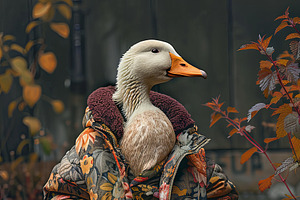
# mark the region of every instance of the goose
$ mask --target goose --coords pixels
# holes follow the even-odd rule
[[[149,95],[151,88],[156,85],[169,81],[175,77],[207,77],[206,72],[195,67],[186,62],[182,58],[169,43],[157,40],[145,40],[133,45],[121,58],[117,71],[116,86],[116,90],[112,97],[114,102],[121,107],[125,118],[124,129],[124,133],[120,143],[121,152],[132,171],[135,176],[140,175],[143,171],[151,169],[157,164],[161,162],[166,158],[173,148],[176,141],[176,137],[171,122],[162,111],[151,103]]]

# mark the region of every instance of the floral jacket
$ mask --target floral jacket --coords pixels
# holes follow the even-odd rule
[[[177,135],[177,141],[172,151],[166,159],[151,169],[143,172],[135,178],[120,151],[118,141],[118,135],[114,132],[100,118],[95,119],[95,114],[88,106],[84,119],[85,129],[78,137],[75,145],[68,151],[59,164],[54,167],[44,188],[44,199],[99,199],[104,200],[109,199],[158,199],[162,200],[173,199],[216,199],[229,200],[238,199],[238,194],[233,184],[227,179],[219,165],[212,163],[206,159],[204,147],[209,141],[206,137],[198,133],[195,125],[180,131]],[[93,108],[92,104],[87,104]]]

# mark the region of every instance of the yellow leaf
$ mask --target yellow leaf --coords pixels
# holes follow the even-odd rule
[[[285,119],[287,115],[291,114],[293,112],[291,106],[290,108],[289,104],[284,104],[282,105],[272,113],[272,116],[278,114],[280,114],[277,120],[276,127],[276,137],[278,137],[278,138],[286,136],[287,133],[284,128],[284,119]]]
[[[19,45],[17,44],[12,44],[10,47],[11,50],[14,50],[22,54],[26,53],[25,52],[25,49]]]
[[[27,64],[26,60],[22,57],[16,57],[11,60],[11,64],[13,69],[14,70],[18,73],[20,73],[20,74],[27,69]]]
[[[252,148],[248,150],[243,154],[242,154],[241,158],[240,163],[243,164],[248,160],[249,160],[252,155],[256,152],[257,152],[257,148],[256,147],[252,147]]]
[[[286,84],[291,83],[287,80],[282,80],[283,85],[288,85]]]
[[[11,40],[11,41],[15,41],[15,37],[12,35],[7,35],[3,36],[3,42]]]
[[[182,196],[186,195],[187,191],[187,189],[180,190],[179,187],[178,187],[174,185],[172,191],[172,193],[174,193],[178,195],[178,196]]]
[[[285,40],[293,39],[298,38],[300,38],[300,34],[296,33],[292,33],[288,35]]]
[[[54,100],[52,101],[51,102],[52,106],[55,112],[59,114],[60,113],[62,113],[64,109],[64,105],[62,101],[58,100]]]
[[[291,113],[292,113],[292,109],[290,105],[288,104],[284,104],[282,105],[273,112],[271,116],[273,116],[277,114],[280,114],[285,113],[287,115]]]
[[[31,40],[29,41],[28,41],[25,47],[26,52],[28,52],[34,44],[35,43]]]
[[[33,76],[29,70],[25,70],[25,72],[24,70],[20,76],[20,80],[18,81],[20,81],[20,85],[23,86],[33,83]]]
[[[17,104],[17,102],[15,101],[14,101],[10,102],[10,104],[8,106],[8,117],[12,117],[14,109],[16,108]]]
[[[46,22],[51,22],[53,19],[55,15],[55,11],[56,11],[54,7],[52,5],[49,10],[45,15],[41,17],[42,20]]]
[[[64,4],[59,4],[57,8],[59,11],[66,19],[70,20],[72,15],[72,13],[70,7]]]
[[[40,120],[35,117],[26,116],[28,117],[24,117],[23,122],[26,126],[27,125],[32,136],[36,135],[40,130],[41,129],[41,125]]]
[[[61,36],[61,37],[66,38],[69,36],[69,31],[70,33],[69,26],[65,23],[51,23],[50,25],[51,29]]]
[[[26,28],[25,32],[28,33],[35,27],[40,24],[39,23],[38,21],[33,21],[29,23]]]
[[[115,184],[116,180],[117,182],[117,177],[114,175],[108,172],[108,177],[109,181],[113,184]]]
[[[57,65],[57,62],[55,54],[51,52],[46,52],[48,53],[43,53],[39,58],[39,63],[42,68],[47,72],[52,74],[55,69]]]
[[[4,72],[6,73],[0,75],[0,88],[4,93],[8,93],[11,87],[13,80],[13,78],[10,72],[8,71]]]
[[[290,60],[284,59],[280,59],[276,61],[276,65],[282,66],[286,66],[289,61]]]
[[[100,188],[101,190],[108,191],[112,191],[113,189],[113,185],[109,183],[105,183],[101,185]]]
[[[23,149],[25,146],[25,145],[29,144],[30,140],[29,139],[25,139],[23,140],[19,143],[19,144],[17,148],[16,153],[20,155],[21,154]]]
[[[40,98],[41,94],[41,90],[42,91],[40,86],[38,85],[33,84],[31,85],[27,85],[23,87],[23,97],[25,102],[31,107],[33,107]]]
[[[33,10],[32,14],[34,19],[39,18],[47,14],[52,5],[51,2],[47,2],[46,4],[38,2],[34,7]]]

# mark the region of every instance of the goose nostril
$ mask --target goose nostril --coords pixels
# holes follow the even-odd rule
[[[186,64],[182,63],[180,65],[184,67],[186,67]]]

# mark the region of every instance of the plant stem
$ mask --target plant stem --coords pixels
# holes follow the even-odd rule
[[[259,151],[265,155],[272,167],[273,167],[274,171],[276,171],[276,168],[270,158],[266,151],[266,150],[263,149],[254,138],[253,139],[249,133],[248,135],[248,132],[244,130],[241,130],[240,125],[236,122],[227,116],[225,114],[225,119],[230,123],[238,130],[240,130],[240,134],[241,132],[247,140],[259,150]],[[291,191],[285,180],[280,173],[278,175],[283,183],[284,183],[286,187],[294,199],[296,200],[296,198],[292,192]]]
[[[282,82],[281,76],[280,76],[278,67],[277,67],[275,62],[270,55],[267,54],[265,50],[264,51],[268,58],[272,63],[276,71],[276,73],[279,83],[284,90],[284,91],[288,97],[293,106],[293,107],[297,113],[299,118],[300,118],[300,112],[298,108],[299,107],[296,107],[292,98],[289,94],[284,85]]]
[[[297,200],[293,193],[291,191],[289,187],[286,182],[286,181],[282,176],[280,173],[278,175],[283,183],[284,183],[286,187],[294,199]],[[263,152],[268,160],[271,164],[274,170],[276,171],[276,168],[272,162],[270,158],[266,152]]]

